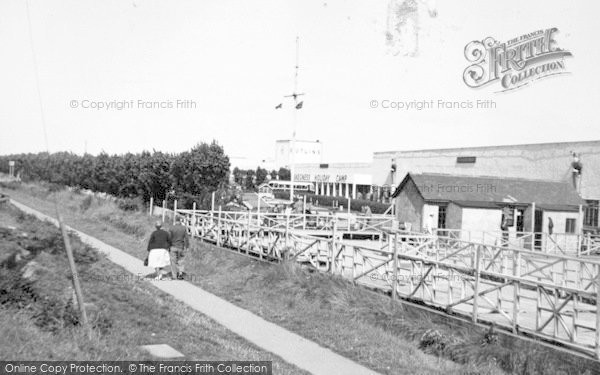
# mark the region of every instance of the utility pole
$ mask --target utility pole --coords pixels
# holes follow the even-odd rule
[[[284,96],[293,98],[294,102],[293,128],[292,133],[292,137],[290,147],[290,155],[289,159],[290,167],[290,201],[293,202],[294,196],[294,156],[296,136],[297,119],[297,115],[296,111],[302,108],[301,103],[303,102],[298,103],[298,97],[304,95],[304,93],[298,93],[298,83],[299,61],[299,38],[297,35],[296,40],[296,60],[294,82],[294,90],[292,94]]]

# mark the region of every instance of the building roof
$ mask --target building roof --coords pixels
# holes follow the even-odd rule
[[[538,207],[550,210],[571,210],[575,207],[585,203],[569,182],[563,182],[509,178],[468,176],[439,174],[416,174],[408,173],[395,191],[393,197],[398,196],[403,189],[413,185],[407,184],[412,180],[418,192],[426,202],[454,202],[462,206],[491,207],[495,204],[502,205],[508,204],[513,205],[528,205],[535,202]]]
[[[567,146],[577,149],[577,146],[594,145],[600,145],[600,140],[586,140],[584,141],[554,142],[540,143],[515,144],[503,145],[474,146],[468,147],[443,148],[433,149],[423,149],[387,151],[382,151],[374,152],[374,155],[397,154],[425,153],[430,152],[448,152],[471,151],[478,151],[502,149],[515,149],[548,147],[552,148],[556,147]]]

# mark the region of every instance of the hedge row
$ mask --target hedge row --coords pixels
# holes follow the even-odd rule
[[[203,143],[197,145],[190,150],[176,154],[170,154],[155,151],[151,153],[146,151],[137,154],[113,155],[102,153],[97,156],[86,154],[82,156],[67,152],[26,154],[0,156],[0,171],[8,173],[10,160],[15,162],[15,171],[25,180],[47,181],[54,184],[92,190],[96,192],[103,192],[117,197],[128,198],[140,197],[147,202],[152,196],[157,202],[168,198],[173,199],[179,197],[183,203],[193,200],[210,200],[210,193],[227,185],[230,162],[222,147],[213,141],[211,144]]]
[[[348,198],[337,196],[325,196],[302,192],[298,192],[297,195],[306,196],[307,202],[312,202],[313,204],[318,201],[319,206],[323,206],[336,207],[343,206],[346,208]],[[390,204],[361,199],[351,199],[351,205],[350,209],[353,211],[361,211],[363,206],[368,206],[373,214],[383,214],[390,208]],[[279,199],[289,199],[289,191],[274,191],[274,196]]]

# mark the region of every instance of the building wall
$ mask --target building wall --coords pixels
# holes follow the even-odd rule
[[[317,141],[310,141],[296,140],[294,143],[294,148],[293,153],[291,147],[291,140],[277,140],[275,147],[275,155],[274,164],[275,168],[285,167],[289,168],[291,161],[295,164],[306,163],[321,163],[322,159],[322,151],[323,147],[321,142]],[[292,158],[290,160],[290,154],[292,154]]]
[[[446,212],[446,229],[461,229],[462,225],[462,208],[454,203],[450,202],[447,207]]]
[[[532,206],[527,206],[524,212],[524,231],[527,232],[531,232],[533,229],[533,210]]]
[[[439,205],[425,204],[424,203],[422,211],[421,228],[426,228],[426,224],[429,216],[430,214],[433,215],[432,220],[432,228],[437,228],[439,212]]]
[[[414,231],[422,231],[422,222],[423,208],[425,203],[418,191],[416,186],[412,180],[410,180],[400,194],[396,198],[396,215],[399,222],[404,223],[406,222],[411,223],[411,229]]]
[[[580,223],[579,212],[570,212],[548,211],[544,211],[543,216],[543,232],[548,234],[549,230],[548,226],[549,220],[547,219],[551,217],[554,225],[553,229],[553,233],[565,233],[566,225],[566,219],[568,218],[576,220],[576,232],[579,227]]]
[[[502,212],[500,209],[483,208],[462,208],[462,218],[461,229],[466,232],[472,232],[470,233],[465,233],[462,238],[463,240],[467,240],[492,244],[496,243],[497,237],[500,227]],[[482,232],[489,232],[485,234]]]
[[[572,181],[571,171],[572,151],[580,154],[583,166],[581,182],[581,194],[584,199],[600,199],[600,167],[600,141],[590,141],[586,142],[573,142],[482,147],[412,151],[378,152],[374,154],[372,175],[374,185],[397,185],[408,172],[419,173],[441,173],[480,176],[509,177],[563,181]],[[477,158],[475,164],[458,164],[456,160],[457,156],[473,156]],[[396,165],[396,172],[391,174],[390,169],[393,161]]]
[[[549,223],[548,217],[552,219],[554,225],[552,238],[557,245],[563,249],[573,249],[577,248],[578,242],[578,237],[575,235],[565,234],[566,224],[567,218],[575,219],[576,223],[575,230],[576,228],[575,234],[579,233],[581,222],[578,212],[543,211],[543,233],[549,233],[548,223]],[[552,246],[552,244],[543,244],[546,246]]]

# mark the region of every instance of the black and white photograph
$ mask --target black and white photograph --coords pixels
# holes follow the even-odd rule
[[[600,49],[596,43],[600,3],[590,0],[477,1],[473,0],[0,0],[0,265],[0,374],[375,375],[600,375]]]

